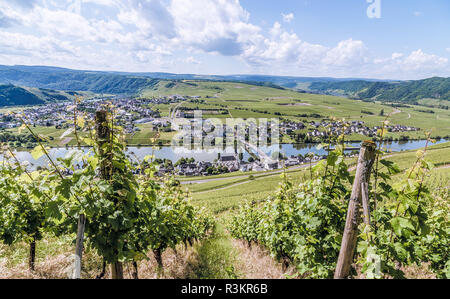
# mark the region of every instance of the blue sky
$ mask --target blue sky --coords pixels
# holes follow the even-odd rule
[[[399,79],[417,79],[434,76],[450,77],[450,0],[408,1],[368,0],[239,0],[35,0],[0,0],[0,64],[49,65],[80,69],[210,74],[253,74],[348,77]],[[379,18],[369,18],[367,9],[380,3]]]

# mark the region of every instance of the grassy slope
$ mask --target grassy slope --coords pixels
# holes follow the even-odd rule
[[[377,103],[368,103],[339,97],[298,93],[291,90],[281,90],[272,88],[229,82],[211,82],[191,81],[179,82],[169,89],[165,87],[168,82],[162,81],[153,89],[144,91],[142,95],[147,96],[169,95],[176,94],[194,96],[201,96],[206,100],[206,104],[185,103],[181,106],[202,109],[228,109],[232,117],[238,118],[261,117],[265,118],[276,117],[275,112],[283,113],[283,117],[294,120],[309,121],[318,119],[296,117],[300,114],[309,114],[316,113],[328,117],[332,116],[349,120],[363,120],[370,126],[380,125],[386,117],[378,115],[383,108],[386,114],[396,111],[394,108]],[[424,108],[419,106],[412,106],[412,108],[400,108],[401,112],[393,114],[391,118],[391,123],[419,127],[424,130],[435,128],[434,136],[445,136],[450,134],[450,111],[436,108],[426,108],[434,111],[434,114],[415,111]],[[389,135],[397,138],[402,135],[408,135],[415,138],[423,137],[423,132],[415,133],[397,133]],[[168,113],[169,105],[159,105],[162,111]],[[361,110],[373,112],[375,115],[362,114]],[[251,111],[251,109],[270,112],[267,114]],[[352,139],[365,139],[361,136],[352,136]],[[297,103],[295,107],[287,105]],[[217,97],[205,99],[206,96]]]
[[[207,105],[201,106],[208,109],[212,107],[223,108],[219,105],[227,105],[233,117],[250,116],[235,108],[239,107],[262,110],[267,110],[273,113],[277,111],[288,114],[293,119],[304,119],[294,117],[299,113],[318,113],[328,116],[346,117],[348,119],[360,119],[362,109],[372,111],[376,114],[382,109],[389,113],[390,108],[377,104],[363,103],[335,97],[303,94],[299,94],[294,92],[234,83],[200,83],[196,88],[180,83],[173,89],[162,88],[158,90],[158,94],[171,94],[175,93],[206,96],[217,94],[218,98],[208,100]],[[261,201],[274,194],[281,180],[278,174],[253,180],[238,178],[234,178],[230,173],[227,180],[206,183],[199,185],[185,185],[192,193],[192,200],[196,205],[205,206],[214,214],[221,218],[231,212],[245,202],[253,200]],[[219,225],[218,233],[205,242],[196,244],[194,248],[194,261],[190,278],[223,278],[246,277],[236,272],[235,248],[231,246],[230,240]],[[448,134],[450,120],[448,111],[434,109],[437,113],[433,115],[415,112],[414,109],[404,109],[404,112],[394,115],[392,123],[415,125],[426,128],[437,127],[440,135]],[[38,244],[38,263],[46,263],[47,259],[61,254],[68,255],[73,249],[69,238],[56,240],[49,238]],[[9,264],[7,268],[26,261],[27,248],[23,243],[10,248],[0,245],[0,262],[6,257]],[[450,143],[433,146],[429,152],[429,157],[435,164],[450,164]],[[434,169],[431,176],[434,186],[448,186],[450,175],[450,169],[446,168]],[[388,159],[395,160],[403,169],[409,166],[415,161],[415,152],[401,152]],[[308,177],[308,169],[293,171],[287,175],[297,183]],[[50,128],[37,128],[38,133],[45,135],[52,135],[56,139],[61,135],[63,131],[54,131]],[[100,265],[96,263],[96,258],[88,254],[88,266],[92,272],[98,273]],[[364,120],[370,125],[377,125],[383,117],[364,115]],[[291,103],[295,98],[312,106],[283,106],[278,104]],[[154,136],[143,130],[135,138],[149,138]],[[169,105],[160,105],[164,115],[168,115]],[[275,115],[252,113],[253,117],[266,117]],[[220,85],[221,90],[211,89],[215,85]],[[232,184],[242,182],[246,184],[233,186]],[[226,186],[230,188],[217,190]],[[146,95],[152,95],[149,90]],[[1,262],[0,267],[6,267]],[[195,106],[197,104],[185,104]]]
[[[387,134],[395,138],[405,135],[418,139],[423,138],[423,130],[429,130],[434,128],[433,136],[445,136],[450,135],[450,111],[436,108],[425,108],[416,105],[411,108],[400,108],[401,112],[391,107],[385,106],[379,103],[368,103],[339,97],[298,93],[291,90],[283,90],[239,83],[195,81],[178,82],[171,88],[166,87],[168,81],[161,81],[154,88],[145,90],[143,96],[155,96],[176,94],[194,96],[201,96],[206,102],[202,104],[184,102],[181,107],[204,109],[226,109],[229,113],[225,115],[204,115],[205,117],[264,118],[280,117],[274,114],[281,113],[285,118],[305,122],[320,120],[307,117],[298,117],[299,114],[321,114],[325,119],[332,116],[349,120],[364,120],[368,126],[380,125],[385,117],[378,115],[383,108],[386,114],[396,111],[390,118],[392,124],[407,125],[421,128],[422,132],[396,133]],[[150,125],[140,125],[141,131],[127,139],[131,145],[138,144],[146,145],[153,144],[150,140],[155,135]],[[174,105],[155,105],[161,112],[162,116],[167,116]],[[159,140],[168,145],[173,133],[161,133]],[[348,137],[352,140],[363,140],[368,138],[357,134]],[[48,134],[60,136],[63,132],[53,132],[48,127]],[[426,110],[434,110],[434,114],[418,112],[419,109]],[[282,141],[286,143],[293,142],[286,135]],[[373,112],[375,115],[362,114],[361,110]],[[50,142],[50,146],[58,146],[59,141]],[[257,112],[250,110],[268,111],[268,114]],[[9,109],[1,109],[2,113]],[[206,96],[215,97],[206,99]],[[73,141],[68,145],[74,145]]]
[[[225,212],[229,212],[237,208],[245,202],[256,201],[261,201],[274,194],[281,180],[279,174],[253,180],[238,178],[231,178],[221,181],[215,181],[202,184],[185,185],[192,193],[193,202],[200,206],[205,206],[214,213],[220,214]],[[446,143],[435,146],[431,146],[428,150],[427,158],[439,167],[446,165],[450,165],[450,143]],[[394,161],[404,170],[412,166],[416,159],[416,151],[409,151],[395,154],[387,159]],[[446,168],[437,168],[432,171],[429,178],[430,182],[441,185],[450,183],[450,169]],[[309,176],[309,168],[288,173],[288,176],[297,183]],[[223,190],[224,186],[230,185],[235,182],[237,184]],[[247,183],[239,185],[238,184],[244,181]]]
[[[15,105],[37,105],[51,102],[66,101],[74,99],[74,95],[67,92],[63,91],[48,89],[32,88],[28,87],[14,86],[8,90],[4,90],[5,86],[10,86],[8,85],[0,85],[0,99],[2,96],[6,97],[7,101],[0,101],[0,106],[12,107],[8,109],[16,109]],[[89,98],[95,95],[90,92],[77,92],[78,95]]]
[[[163,258],[166,264],[164,277],[183,278],[247,278],[255,276],[261,278],[268,278],[276,274],[275,278],[283,277],[283,272],[279,269],[280,265],[274,262],[267,253],[254,246],[250,249],[236,241],[232,240],[224,230],[222,223],[229,213],[246,201],[254,200],[261,201],[274,194],[280,180],[279,175],[275,175],[253,180],[249,180],[247,184],[220,191],[214,190],[219,184],[230,183],[239,179],[231,178],[225,181],[205,183],[205,185],[196,185],[188,186],[193,192],[193,202],[198,205],[205,206],[218,217],[219,221],[216,232],[207,240],[197,243],[186,251],[180,248],[176,249],[181,253],[181,258],[169,250],[164,254]],[[70,266],[70,254],[73,250],[72,235],[57,239],[49,236],[42,241],[38,242],[37,255],[37,273],[31,274],[26,270],[27,248],[26,244],[20,243],[10,247],[0,244],[0,277],[21,278],[66,278],[65,270]],[[450,164],[450,143],[446,143],[435,146],[431,146],[428,152],[428,158],[437,163]],[[429,179],[433,188],[448,188],[450,180],[450,168],[440,168],[432,171]],[[85,255],[83,277],[94,277],[100,272],[101,262],[97,255],[89,251]],[[415,151],[396,153],[388,159],[394,160],[403,168],[409,167],[416,160]],[[154,259],[140,263],[140,278],[154,278],[156,265]],[[308,169],[292,171],[287,175],[297,183],[306,178],[308,174]],[[199,193],[203,189],[211,189],[211,192]]]

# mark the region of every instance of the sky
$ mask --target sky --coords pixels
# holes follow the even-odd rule
[[[234,74],[254,74],[322,77],[396,79],[420,79],[435,76],[450,77],[450,0],[410,0],[406,1],[378,0],[166,0],[0,0],[0,65],[44,65],[86,70],[99,70],[133,72],[160,72],[225,75]]]

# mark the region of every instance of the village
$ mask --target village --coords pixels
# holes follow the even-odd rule
[[[326,159],[326,155],[317,155],[312,153],[305,156],[300,155],[287,157],[281,157],[281,159],[256,159],[251,156],[247,161],[243,161],[241,154],[219,154],[217,159],[212,162],[201,161],[197,161],[193,158],[182,158],[174,164],[169,160],[158,159],[154,161],[159,165],[158,175],[174,174],[180,176],[207,176],[233,172],[259,172],[268,171],[290,167],[298,166],[317,162],[321,160]]]
[[[307,133],[308,136],[317,137],[328,137],[329,133],[334,135],[343,133],[346,135],[350,135],[355,133],[370,137],[376,136],[378,130],[381,129],[381,126],[375,126],[371,128],[365,125],[364,121],[335,122],[329,122],[324,121],[320,122],[311,122],[310,125],[315,129],[312,131]],[[409,132],[420,131],[420,128],[398,125],[388,125],[384,128],[389,132]],[[331,128],[330,132],[318,130],[320,128],[325,128],[327,127]]]
[[[114,104],[117,109],[117,113],[115,117],[116,124],[122,126],[127,134],[133,134],[141,129],[137,125],[144,124],[152,124],[155,128],[170,127],[172,118],[161,117],[160,110],[152,108],[156,105],[167,104],[175,104],[187,101],[199,101],[200,97],[196,96],[190,96],[172,95],[150,98],[118,98],[114,100]],[[333,122],[327,121],[296,122],[291,120],[285,120],[280,123],[279,129],[282,134],[290,135],[294,134],[298,131],[308,129],[306,136],[312,138],[326,138],[330,134],[341,134],[350,135],[355,133],[370,137],[374,137],[380,128],[379,126],[371,127],[366,126],[364,121]],[[69,102],[58,102],[24,109],[22,112],[26,117],[29,124],[33,126],[54,127],[57,129],[65,129],[70,126],[70,122],[73,118],[73,103]],[[93,98],[95,99],[85,100],[78,104],[78,110],[84,114],[87,119],[93,119],[95,111],[110,101],[102,98]],[[0,129],[9,129],[19,127],[22,122],[9,115],[0,113]],[[418,131],[421,129],[415,127],[399,125],[389,125],[385,128],[390,132],[409,132]],[[179,118],[186,118],[193,122],[191,113],[187,113],[182,109],[178,109],[172,116]],[[228,129],[224,124],[224,132]],[[330,130],[324,130],[324,128],[330,128]]]
[[[153,98],[118,98],[114,100],[115,110],[115,123],[123,127],[126,134],[132,135],[141,130],[140,125],[149,124],[151,130],[164,130],[171,131],[181,129],[175,124],[178,119],[184,116],[189,129],[172,140],[172,146],[186,145],[201,146],[207,144],[218,147],[228,140],[230,132],[241,148],[251,155],[244,161],[242,153],[225,154],[219,155],[213,162],[197,161],[190,159],[181,159],[175,163],[164,161],[160,164],[158,174],[172,173],[181,176],[205,176],[231,172],[257,172],[297,166],[307,163],[313,163],[321,160],[327,157],[314,154],[304,156],[300,155],[287,157],[279,153],[271,158],[259,150],[258,146],[279,143],[280,140],[272,140],[273,137],[287,135],[292,136],[302,134],[312,142],[317,142],[325,139],[332,135],[336,136],[341,134],[350,135],[355,133],[374,138],[380,127],[369,127],[362,120],[344,122],[336,121],[320,121],[302,122],[283,119],[279,122],[274,123],[269,120],[262,130],[252,124],[247,124],[243,131],[238,132],[238,126],[222,123],[217,131],[214,125],[208,124],[209,119],[192,119],[187,111],[175,109],[182,103],[188,101],[199,101],[201,97],[173,95]],[[72,124],[74,107],[72,102],[61,102],[22,109],[30,126],[54,127],[56,129],[68,129]],[[93,119],[95,112],[110,101],[102,98],[85,100],[78,104],[78,110],[88,119]],[[0,114],[0,130],[16,128],[21,126],[21,122],[10,114]],[[415,127],[396,125],[389,125],[385,128],[390,132],[409,132],[421,130]],[[160,111],[154,105],[174,104],[175,108],[171,113],[170,117],[162,117]],[[257,144],[253,141],[255,129],[257,133]],[[194,129],[200,123],[200,129]]]
[[[116,124],[122,126],[128,135],[140,129],[135,125],[146,123],[152,123],[156,126],[160,126],[167,122],[161,122],[159,109],[151,109],[154,105],[178,103],[182,101],[186,101],[188,97],[173,95],[174,96],[153,98],[149,99],[145,98],[119,98],[114,100],[114,104],[117,109],[117,113],[115,117]],[[28,124],[32,126],[54,127],[57,129],[67,129],[70,125],[70,121],[73,120],[73,102],[59,102],[24,109],[21,113],[26,116]],[[103,105],[107,104],[110,100],[99,98],[95,98],[80,102],[77,108],[80,112],[85,114],[86,119],[93,119],[95,112]],[[9,129],[21,126],[21,121],[7,114],[0,113],[0,129]]]

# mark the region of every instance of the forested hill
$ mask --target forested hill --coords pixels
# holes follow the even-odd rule
[[[11,84],[21,86],[67,91],[88,91],[100,94],[126,94],[133,95],[138,93],[145,88],[150,88],[157,84],[159,80],[151,78],[127,75],[122,75],[110,73],[98,72],[75,71],[66,69],[45,67],[24,67],[16,66],[12,67],[4,66],[0,66],[0,84]]]
[[[132,73],[76,70],[55,67],[39,66],[0,66],[0,84],[10,84],[28,87],[67,91],[86,91],[98,94],[135,95],[144,90],[155,88],[161,79],[172,80],[203,80],[240,82],[277,88],[281,87],[326,94],[349,96],[356,99],[385,101],[392,102],[401,102],[407,104],[414,104],[423,99],[431,99],[450,100],[450,78],[442,78],[436,77],[428,79],[413,81],[383,81],[368,79],[318,78],[256,75],[234,75],[224,76],[162,73]]]
[[[21,65],[10,66],[0,65],[0,84],[5,84],[10,83],[15,85],[42,88],[48,88],[60,90],[72,90],[91,91],[97,93],[124,94],[136,94],[144,88],[149,89],[158,83],[158,79],[175,80],[203,80],[224,81],[243,82],[249,84],[268,86],[278,88],[280,86],[288,88],[298,87],[298,84],[308,84],[312,82],[325,82],[348,81],[356,79],[348,79],[303,77],[260,75],[208,75],[186,74],[178,74],[155,72],[128,73],[124,72],[86,71],[44,66],[19,66]]]
[[[358,80],[342,82],[313,82],[309,87],[310,90],[315,92],[346,95],[355,98],[366,100],[374,100],[394,102],[401,102],[409,104],[414,104],[423,99],[430,99],[450,100],[450,78],[445,78],[436,77],[427,79],[414,81],[386,82],[371,82],[362,80]]]
[[[21,87],[10,84],[0,84],[0,107],[8,106],[23,105],[37,105],[46,103],[51,102],[72,100],[71,99],[78,93],[74,92],[64,92],[53,90],[48,89],[28,88]]]

